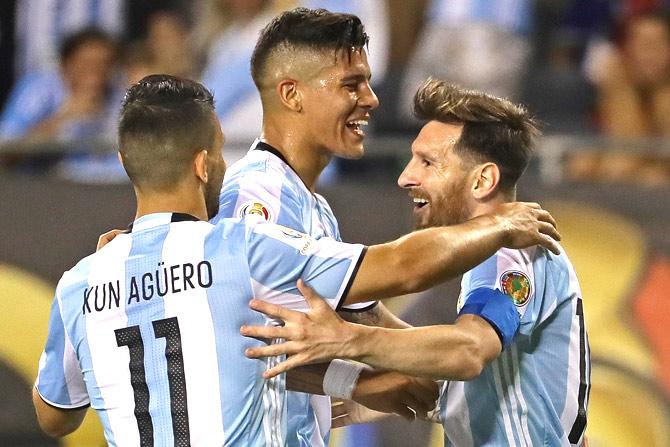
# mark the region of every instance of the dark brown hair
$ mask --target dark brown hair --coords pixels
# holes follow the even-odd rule
[[[251,74],[256,85],[261,89],[261,79],[266,70],[266,64],[269,57],[276,48],[282,45],[312,49],[317,51],[326,49],[339,50],[347,48],[361,48],[367,45],[369,39],[359,18],[355,15],[342,13],[333,13],[323,9],[311,9],[300,7],[282,13],[276,17],[262,30],[258,39],[251,58]]]
[[[450,124],[463,124],[463,129],[455,148],[459,155],[468,157],[476,162],[492,162],[499,166],[501,173],[500,187],[506,190],[512,189],[526,168],[532,156],[533,148],[533,138],[539,135],[538,123],[531,117],[525,108],[510,101],[480,92],[466,89],[440,80],[429,79],[418,90],[414,99],[414,112],[418,118],[426,121],[435,120]]]

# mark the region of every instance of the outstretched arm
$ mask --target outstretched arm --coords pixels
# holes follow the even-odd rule
[[[498,356],[502,348],[502,340],[509,341],[518,328],[519,319],[512,301],[505,297],[486,297],[486,305],[472,313],[462,314],[454,325],[444,325],[403,329],[391,329],[358,325],[344,321],[322,300],[299,280],[298,287],[312,308],[308,313],[296,312],[258,300],[251,301],[252,308],[285,321],[285,327],[241,327],[241,333],[245,336],[286,338],[286,342],[265,347],[248,349],[246,355],[253,358],[283,354],[290,354],[288,359],[263,374],[267,378],[301,365],[329,360],[333,358],[346,358],[358,360],[373,366],[417,376],[458,380],[469,380],[479,375],[486,363]]]
[[[345,305],[372,299],[381,299],[424,290],[467,271],[491,256],[501,247],[522,248],[538,244],[543,245],[555,253],[561,253],[554,240],[560,240],[560,236],[555,227],[555,222],[551,215],[535,203],[512,202],[498,206],[495,214],[481,216],[459,225],[447,227],[438,227],[417,231],[391,242],[369,247],[346,297]]]

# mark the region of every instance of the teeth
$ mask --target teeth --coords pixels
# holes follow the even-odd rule
[[[347,123],[347,125],[352,126],[366,126],[368,125],[368,121],[366,120],[355,120]]]
[[[426,199],[422,198],[413,198],[413,203],[418,204],[426,204],[430,202]]]

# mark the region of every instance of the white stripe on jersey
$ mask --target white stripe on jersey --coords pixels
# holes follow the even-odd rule
[[[282,428],[283,416],[283,382],[285,379],[285,375],[280,375],[265,381],[263,385],[262,396],[264,407],[263,422],[263,426],[265,437],[265,443],[266,447],[284,447],[284,436]],[[266,369],[270,369],[279,363],[278,357],[269,357],[265,359]],[[270,344],[276,344],[279,342],[276,338]]]
[[[69,396],[73,408],[84,405],[90,401],[84,380],[82,380],[80,369],[73,371],[71,365],[79,365],[76,352],[73,346],[67,330],[64,327],[64,333],[65,339],[63,365],[66,376],[65,378]],[[59,295],[58,302],[60,308],[61,316],[64,315],[63,310],[62,301]],[[79,377],[72,377],[73,373]]]
[[[140,445],[140,439],[134,414],[135,403],[129,368],[130,354],[128,349],[119,349],[114,330],[126,327],[128,321],[125,310],[126,304],[123,293],[118,308],[114,307],[103,312],[86,313],[86,335],[96,381],[106,408],[109,422],[114,441],[119,446],[129,446]],[[126,290],[125,277],[125,263],[131,250],[132,240],[131,235],[119,235],[113,243],[107,246],[105,256],[94,256],[88,278],[88,284],[92,286],[103,283],[110,278],[119,278],[121,291]],[[127,427],[134,427],[130,431]]]
[[[454,446],[463,447],[474,447],[474,441],[472,435],[471,424],[469,416],[469,409],[464,389],[465,382],[460,381],[444,382],[445,389],[441,392],[447,400],[445,415],[443,421],[447,433],[457,436],[457,438],[448,437],[450,441]],[[448,394],[446,388],[448,386]]]
[[[500,359],[493,360],[492,366],[496,391],[503,419],[508,445],[516,445],[513,434],[509,411],[507,404],[502,382],[501,365]]]
[[[181,291],[175,295],[168,286],[168,293],[163,297],[165,318],[177,317],[180,329],[185,376],[189,379],[186,384],[189,429],[192,445],[205,446],[221,446],[225,441],[221,415],[220,389],[215,332],[207,296],[207,289],[197,288]],[[189,263],[196,265],[204,259],[204,240],[214,227],[205,222],[195,222],[189,225],[170,225],[168,233],[164,241],[161,261],[167,266]]]
[[[524,436],[522,432],[521,423],[519,413],[519,408],[514,391],[514,385],[512,382],[510,370],[511,366],[510,355],[510,351],[502,353],[501,358],[505,392],[508,398],[510,406],[510,413],[520,444],[525,447],[528,447],[528,441]]]
[[[518,350],[516,344],[511,345],[511,355],[513,363],[514,383],[514,390],[521,407],[521,421],[524,439],[528,445],[532,445],[532,439],[530,435],[528,424],[528,407],[522,392],[520,384],[520,363]]]

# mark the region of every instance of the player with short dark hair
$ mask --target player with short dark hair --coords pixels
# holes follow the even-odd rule
[[[177,445],[284,446],[286,442],[286,414],[283,376],[266,382],[261,375],[272,364],[244,358],[243,350],[262,346],[264,342],[239,336],[240,325],[269,323],[246,306],[251,296],[294,309],[307,307],[294,286],[300,277],[329,301],[331,307],[360,302],[372,295],[381,298],[422,289],[470,267],[504,245],[519,247],[540,243],[556,249],[551,237],[558,238],[551,216],[535,204],[502,205],[495,213],[455,227],[427,229],[386,244],[367,247],[323,238],[317,240],[303,233],[255,218],[225,219],[214,225],[206,221],[216,208],[209,198],[217,194],[226,167],[221,153],[224,139],[207,91],[197,83],[165,75],[146,77],[129,90],[122,112],[119,141],[133,145],[141,140],[151,162],[132,174],[137,201],[136,218],[129,232],[121,235],[65,273],[58,284],[51,312],[49,332],[32,396],[41,428],[53,436],[63,436],[77,429],[89,404],[98,412],[109,445]],[[167,149],[165,145],[189,133],[193,122],[177,120],[185,109],[202,114],[211,127],[211,139],[201,148],[189,142]],[[121,149],[123,162],[133,163],[138,147]],[[180,174],[171,181],[156,180],[166,167]],[[145,107],[147,117],[132,116]],[[325,377],[323,389],[333,388]]]
[[[219,218],[257,214],[269,221],[293,228],[317,238],[326,236],[341,240],[337,221],[326,199],[315,191],[321,173],[333,157],[358,158],[363,155],[364,128],[370,117],[370,112],[378,106],[378,101],[369,83],[371,75],[366,52],[368,37],[359,18],[354,15],[302,8],[297,8],[277,15],[261,32],[251,58],[251,73],[260,95],[263,108],[263,123],[262,134],[245,157],[230,167],[224,180]],[[289,392],[289,447],[327,445],[331,421],[331,406],[329,397]],[[369,302],[339,309],[348,319],[396,327],[407,326],[378,303]]]
[[[255,300],[251,306],[286,322],[285,328],[242,328],[245,335],[285,338],[287,343],[249,349],[248,356],[293,354],[265,375],[269,377],[300,364],[347,357],[381,368],[419,376],[446,379],[439,404],[446,446],[555,445],[583,445],[590,383],[590,361],[580,287],[573,267],[565,254],[556,255],[538,246],[519,250],[503,248],[463,276],[456,324],[406,329],[371,328],[344,322],[304,289],[314,310],[305,315]],[[516,182],[530,160],[533,136],[539,131],[526,110],[504,99],[456,87],[441,81],[429,80],[419,89],[414,100],[418,116],[427,121],[412,145],[412,158],[397,183],[410,191],[417,228],[457,225],[516,199]],[[520,319],[520,326],[508,331],[512,315]]]

